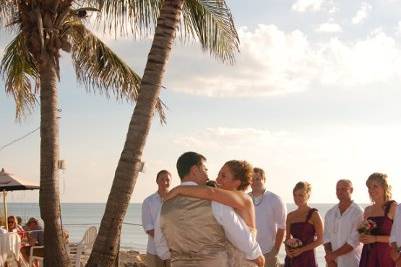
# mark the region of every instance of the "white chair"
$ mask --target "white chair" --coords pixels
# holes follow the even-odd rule
[[[32,267],[35,260],[37,260],[39,262],[39,266],[43,266],[43,257],[38,256],[34,256],[34,250],[39,250],[39,249],[43,250],[44,246],[32,246],[31,248],[30,246],[29,261],[29,267]]]
[[[79,243],[74,244],[70,244],[69,247],[70,261],[71,259],[72,266],[76,267],[80,267],[81,265],[81,255],[85,254],[90,253],[91,250],[97,235],[97,230],[95,226],[90,226],[86,231],[82,239]]]

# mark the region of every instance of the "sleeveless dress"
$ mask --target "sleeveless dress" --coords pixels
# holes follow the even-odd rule
[[[251,261],[246,258],[244,253],[235,247],[229,242],[227,242],[228,263],[228,267],[258,267],[255,263]],[[249,229],[251,233],[254,237],[256,240],[256,229],[250,228]]]
[[[298,222],[290,224],[290,232],[293,237],[298,239],[302,241],[303,245],[306,245],[311,243],[314,241],[316,232],[315,231],[314,225],[308,222],[314,212],[317,212],[317,209],[312,208],[308,213],[305,222]],[[317,267],[315,255],[314,250],[309,250],[295,257],[291,258],[286,255],[285,262],[285,267]]]
[[[377,243],[365,244],[363,248],[360,262],[359,267],[395,267],[395,264],[390,257],[391,247],[388,243],[376,242]],[[377,224],[376,228],[372,230],[372,235],[385,235],[390,236],[393,222],[387,215],[390,210],[391,206],[394,201],[388,201],[385,206],[385,216],[377,216],[369,217],[368,219],[373,221]]]

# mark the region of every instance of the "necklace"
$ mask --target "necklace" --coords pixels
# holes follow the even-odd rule
[[[267,189],[263,190],[263,192],[261,196],[257,197],[254,196],[252,192],[251,191],[251,196],[254,206],[258,206],[262,203],[264,198],[264,194],[266,190]]]

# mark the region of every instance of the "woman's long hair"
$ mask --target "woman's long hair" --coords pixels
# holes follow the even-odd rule
[[[384,201],[386,202],[392,199],[392,189],[388,182],[388,177],[386,174],[377,172],[372,174],[367,178],[366,184],[367,188],[371,182],[376,182],[383,187],[384,191]],[[372,201],[373,203],[373,199],[371,199]]]

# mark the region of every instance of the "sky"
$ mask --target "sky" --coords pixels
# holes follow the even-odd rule
[[[168,107],[166,125],[160,125],[157,115],[154,119],[144,152],[145,171],[139,175],[131,201],[139,202],[156,190],[155,177],[159,169],[171,170],[174,186],[180,183],[175,167],[176,159],[185,151],[196,151],[206,156],[210,179],[214,179],[224,162],[233,159],[246,160],[267,172],[267,188],[281,196],[285,202],[292,202],[292,189],[298,181],[309,181],[312,185],[311,203],[336,203],[335,186],[337,179],[349,178],[354,184],[354,201],[368,204],[369,199],[365,181],[372,172],[383,172],[388,174],[395,201],[401,201],[401,168],[399,162],[401,127],[401,88],[401,0],[352,1],[344,0],[232,0],[227,2],[231,9],[241,42],[235,65],[223,64],[200,49],[196,42],[183,44],[177,39],[168,65],[161,97]],[[133,109],[133,105],[94,93],[89,93],[77,82],[68,54],[63,53],[59,89],[60,127],[60,158],[64,160],[66,169],[60,173],[61,202],[106,202]],[[23,178],[39,182],[39,133],[35,132],[28,137],[0,151],[0,167]],[[0,81],[0,147],[39,127],[39,108],[21,122],[15,122],[15,105],[12,98],[4,92],[4,81]],[[99,32],[105,42],[138,73],[142,75],[152,38],[142,40],[122,39],[116,40]],[[37,202],[37,192],[9,193],[9,201]],[[0,55],[12,37],[9,33],[0,32]]]

